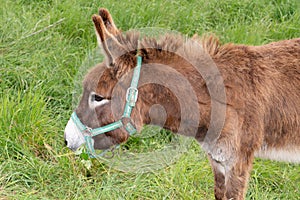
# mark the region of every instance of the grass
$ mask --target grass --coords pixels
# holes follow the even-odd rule
[[[213,199],[213,176],[208,162],[198,145],[194,141],[186,154],[185,152],[176,163],[150,173],[126,173],[118,171],[94,159],[92,168],[88,170],[83,162],[63,145],[63,131],[73,109],[72,98],[76,76],[83,62],[96,47],[96,40],[90,16],[98,11],[98,7],[107,7],[114,16],[115,22],[122,30],[146,27],[159,27],[178,31],[189,36],[203,33],[212,32],[219,36],[222,42],[231,42],[257,45],[288,38],[300,37],[300,12],[298,0],[236,0],[222,1],[216,0],[206,1],[202,0],[170,1],[118,1],[80,0],[74,1],[40,0],[29,0],[9,1],[1,0],[0,53],[1,66],[0,73],[0,199],[198,199]],[[282,199],[297,200],[300,195],[300,169],[298,165],[260,160],[256,160],[254,166],[246,199]]]

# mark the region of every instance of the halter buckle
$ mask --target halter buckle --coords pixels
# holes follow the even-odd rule
[[[126,102],[127,102],[132,106],[134,106],[137,100],[138,96],[138,89],[133,87],[129,87],[127,90],[126,95]]]

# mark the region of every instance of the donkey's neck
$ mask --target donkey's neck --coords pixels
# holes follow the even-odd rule
[[[199,72],[188,62],[177,55],[165,54],[165,57],[149,57],[143,61],[143,65],[145,65],[145,74],[151,77],[145,77],[151,79],[149,84],[142,86],[139,90],[141,101],[138,102],[138,108],[143,124],[153,124],[178,133],[196,137],[203,137],[207,129],[210,116],[210,98],[204,81]]]

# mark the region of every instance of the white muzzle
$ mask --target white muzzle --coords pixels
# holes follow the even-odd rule
[[[72,118],[70,118],[65,128],[64,135],[65,140],[67,147],[74,151],[76,151],[79,147],[85,143],[85,141],[84,137],[81,132],[73,121]]]

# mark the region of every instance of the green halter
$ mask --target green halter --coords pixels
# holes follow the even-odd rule
[[[117,121],[101,127],[93,129],[88,127],[81,122],[77,115],[75,111],[72,113],[71,118],[83,135],[86,142],[86,145],[89,156],[94,158],[97,157],[103,156],[108,150],[105,151],[99,154],[96,154],[94,147],[94,141],[92,137],[111,131],[115,130],[119,128],[124,127],[127,132],[131,135],[135,133],[136,132],[136,128],[135,127],[130,120],[132,110],[135,106],[138,96],[138,90],[137,88],[139,80],[142,61],[142,57],[138,55],[137,60],[137,65],[134,69],[133,77],[132,78],[130,87],[127,89],[126,96],[126,103],[123,114],[121,119]],[[124,119],[129,119],[129,120],[122,120]],[[123,122],[126,121],[126,123]]]

